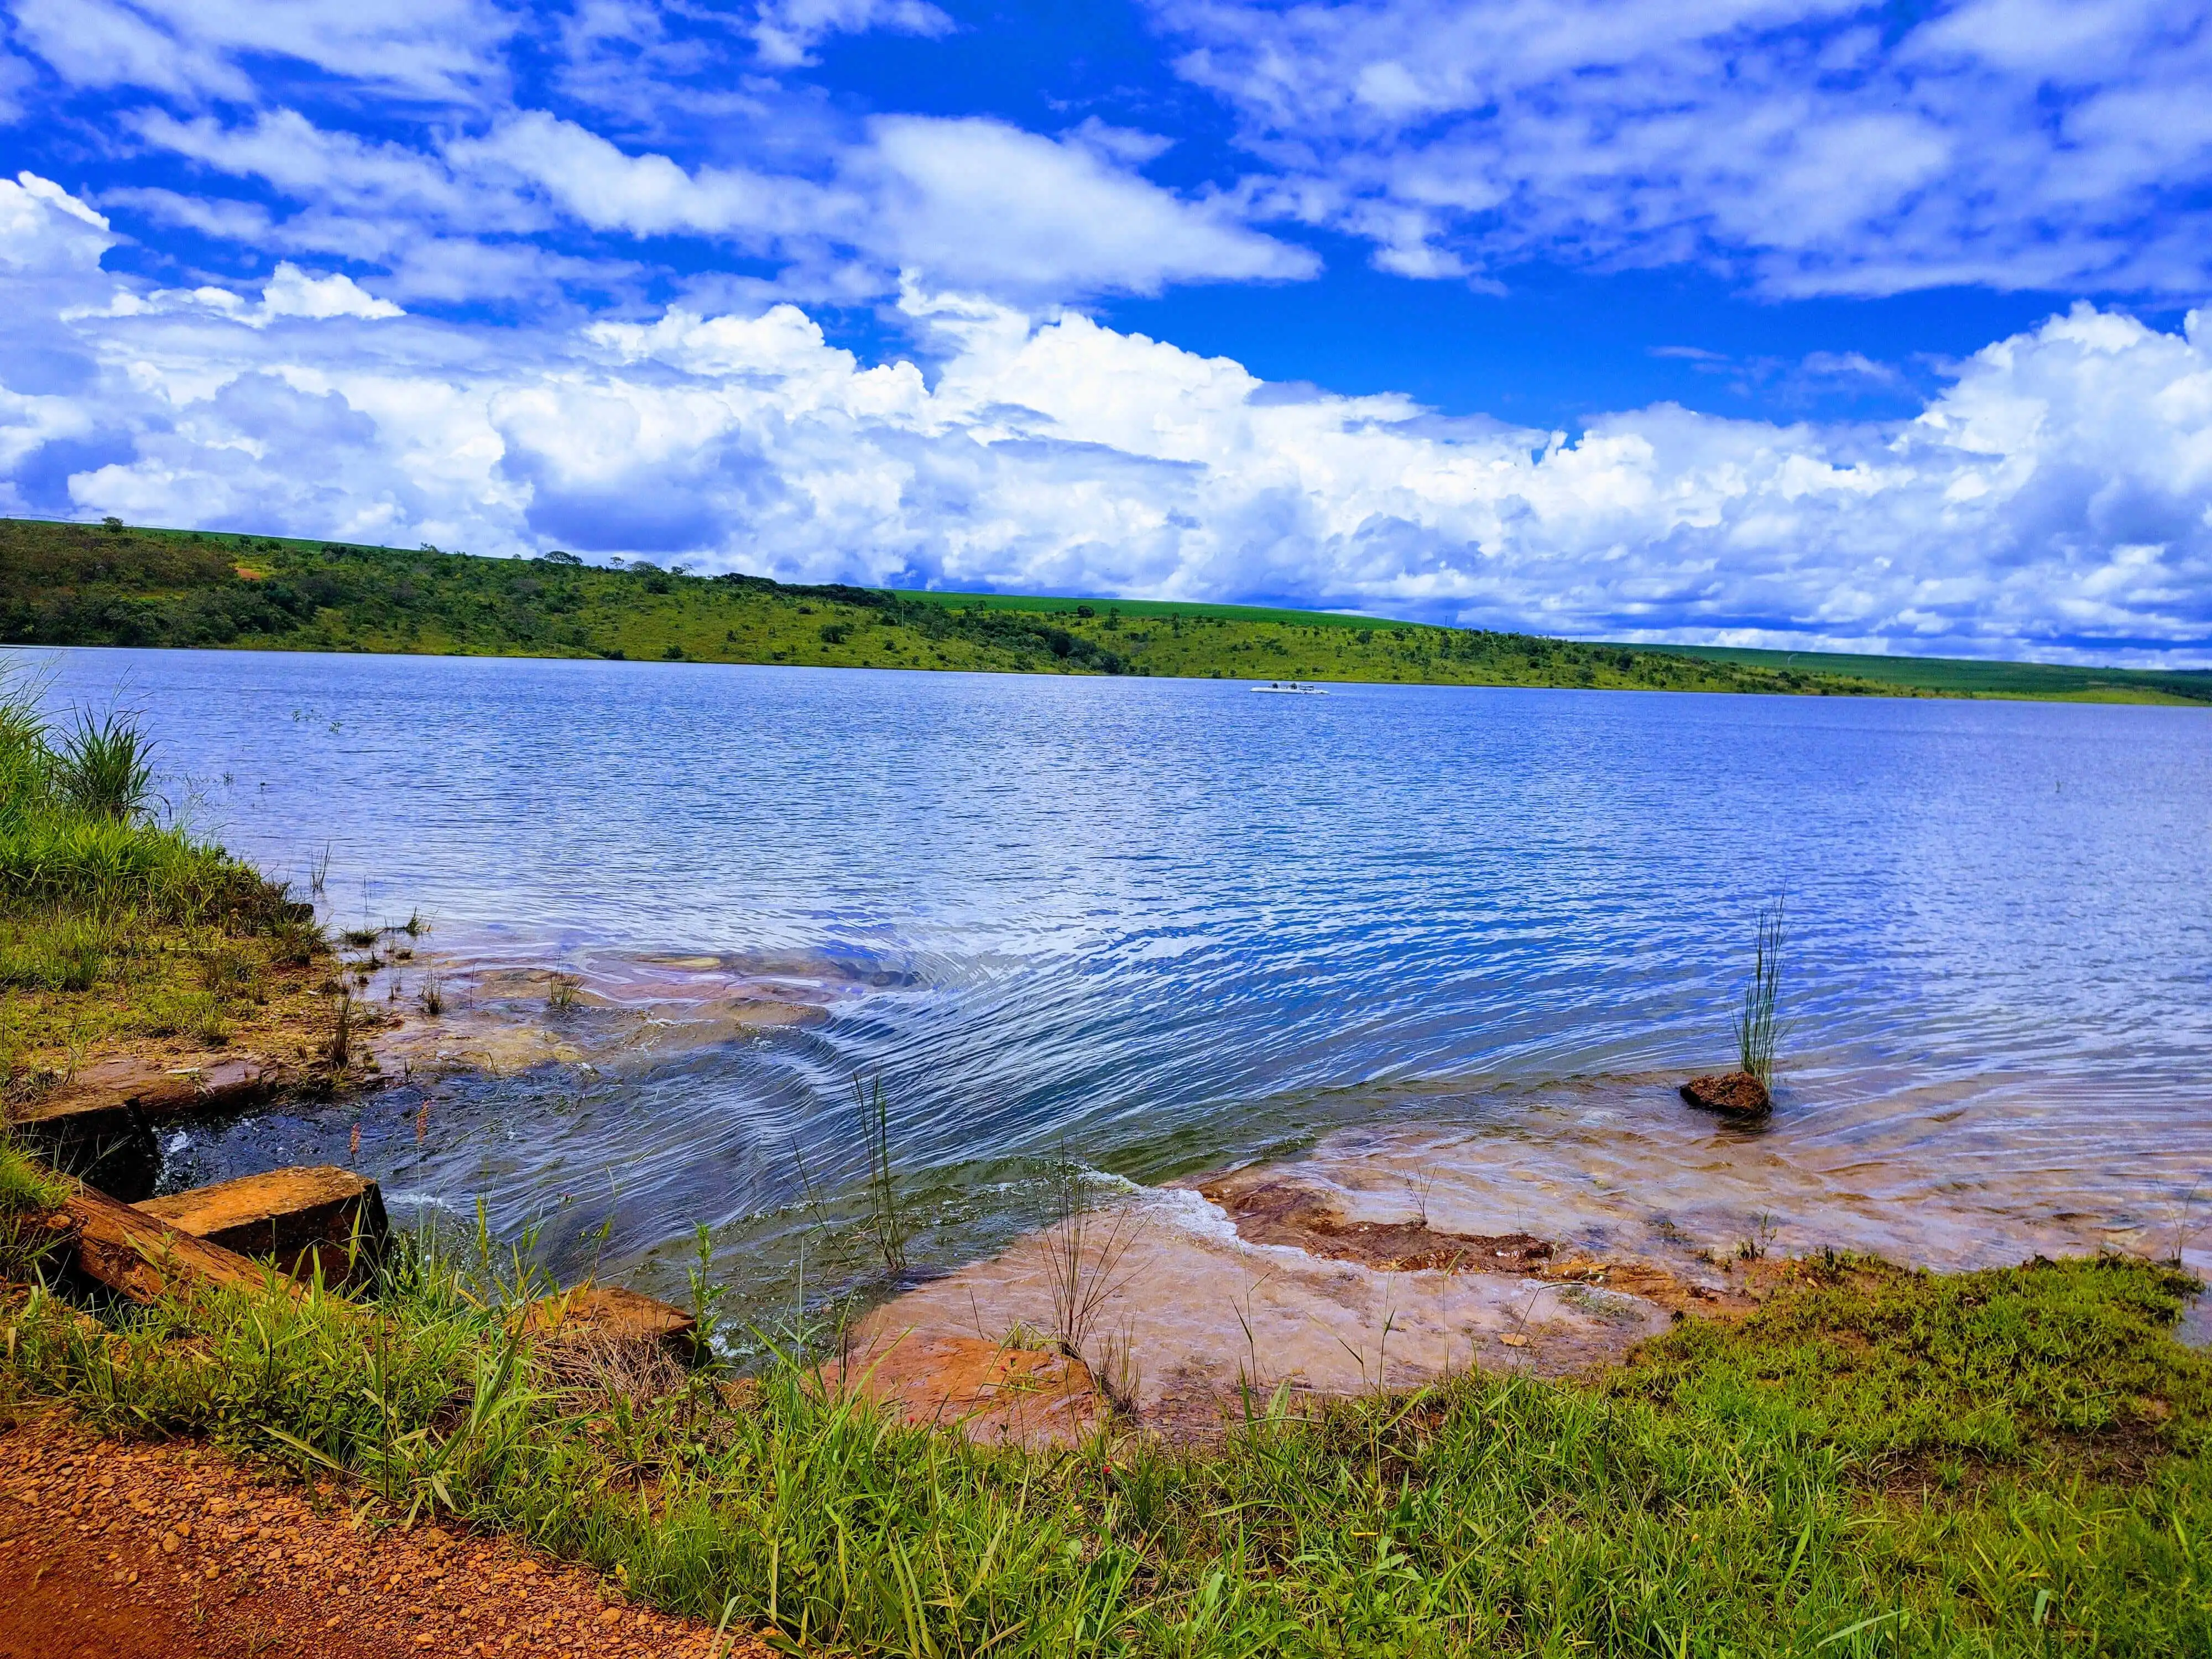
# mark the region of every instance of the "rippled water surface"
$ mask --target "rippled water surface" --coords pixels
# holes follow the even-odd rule
[[[143,708],[202,823],[275,872],[301,878],[328,846],[327,908],[340,923],[433,917],[432,943],[460,965],[571,966],[612,983],[660,955],[822,1012],[694,1044],[598,1052],[587,1018],[564,1060],[179,1136],[171,1179],[200,1181],[277,1159],[340,1158],[358,1121],[362,1160],[400,1200],[466,1209],[481,1194],[502,1231],[542,1218],[557,1252],[596,1249],[645,1280],[672,1280],[694,1221],[716,1227],[726,1273],[763,1285],[793,1275],[810,1218],[800,1166],[829,1219],[847,1218],[862,1157],[851,1080],[881,1073],[924,1220],[919,1265],[977,1258],[1023,1224],[1037,1158],[1063,1145],[1090,1164],[1149,1184],[1257,1159],[1305,1159],[1353,1204],[1387,1209],[1421,1186],[1455,1227],[1560,1231],[1627,1249],[1659,1236],[1724,1243],[1764,1211],[1786,1248],[1858,1243],[1938,1261],[2015,1259],[2024,1248],[2166,1245],[2199,1177],[2211,1211],[2212,717],[2191,709],[1352,686],[1323,697],[1256,696],[1233,683],[279,654],[58,653],[55,698]],[[1758,907],[1781,894],[1790,919],[1781,1103],[1768,1127],[1749,1133],[1689,1114],[1666,1085],[1723,1063]],[[615,1223],[604,1247],[575,1241],[603,1217]]]

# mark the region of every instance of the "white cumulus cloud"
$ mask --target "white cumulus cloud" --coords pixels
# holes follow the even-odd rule
[[[470,269],[482,269],[489,292],[510,288],[507,268],[484,237],[531,237],[566,224],[635,238],[691,235],[790,263],[803,282],[842,267],[860,293],[890,293],[902,271],[1026,302],[1112,293],[1155,294],[1171,282],[1305,278],[1319,268],[1312,253],[1246,227],[1226,199],[1182,197],[1144,178],[1129,166],[1162,147],[1144,135],[1091,126],[1055,139],[985,118],[879,117],[829,149],[813,174],[742,167],[682,166],[665,154],[635,152],[577,123],[533,109],[507,115],[483,134],[455,136],[432,150],[319,129],[295,110],[271,110],[237,124],[151,111],[136,123],[147,141],[236,178],[258,180],[298,204],[284,215],[252,203],[141,189],[118,192],[115,201],[198,229],[253,234],[259,245],[386,264],[402,286],[422,294],[466,289]],[[423,273],[437,245],[466,249],[438,263],[441,281]],[[606,275],[578,264],[564,275]]]
[[[750,31],[763,63],[781,68],[810,64],[814,46],[833,34],[862,33],[877,30],[932,37],[952,32],[952,19],[927,0],[770,0],[758,7]]]
[[[908,283],[900,303],[932,346],[931,367],[860,362],[793,304],[732,316],[671,308],[645,319],[489,334],[383,310],[303,271],[267,288],[260,304],[172,301],[98,269],[111,234],[84,204],[35,179],[0,187],[0,277],[12,319],[65,343],[76,370],[33,387],[0,365],[0,471],[20,499],[49,434],[111,444],[112,457],[66,475],[67,507],[81,514],[499,552],[623,552],[785,576],[1197,599],[1278,599],[1580,635],[2212,661],[2212,317],[2169,333],[2087,305],[1976,353],[1913,420],[1826,426],[1722,420],[1666,405],[1607,415],[1576,435],[1437,416],[1402,397],[1346,398],[1267,384],[1244,368],[1062,312],[1035,313]]]
[[[490,0],[382,0],[372,6],[349,0],[15,0],[10,8],[21,38],[59,72],[81,87],[135,86],[191,97],[212,96],[252,102],[255,96],[254,58],[287,59],[368,86],[420,96],[460,99],[506,79],[501,49],[514,29],[514,17]]]

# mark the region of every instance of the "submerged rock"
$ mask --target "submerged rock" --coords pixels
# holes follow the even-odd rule
[[[1321,1258],[1353,1262],[1387,1272],[1436,1271],[1521,1274],[1533,1272],[1553,1254],[1553,1243],[1528,1234],[1471,1235],[1431,1229],[1425,1218],[1398,1222],[1352,1220],[1341,1214],[1333,1196],[1294,1179],[1255,1179],[1249,1171],[1199,1183],[1196,1190],[1226,1212],[1242,1238],[1254,1244],[1289,1246]]]
[[[1679,1093],[1691,1105],[1731,1117],[1744,1118],[1761,1116],[1771,1110],[1772,1102],[1768,1089],[1758,1078],[1745,1071],[1698,1077],[1681,1085]]]

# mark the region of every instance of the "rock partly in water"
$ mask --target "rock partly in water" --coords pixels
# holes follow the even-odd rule
[[[1433,1229],[1425,1218],[1392,1222],[1347,1219],[1332,1195],[1293,1178],[1259,1179],[1248,1171],[1198,1183],[1197,1191],[1224,1211],[1248,1243],[1293,1247],[1321,1258],[1352,1262],[1389,1272],[1431,1271],[1528,1274],[1553,1255],[1553,1243],[1528,1234],[1472,1235]]]
[[[1690,1105],[1731,1117],[1744,1118],[1760,1116],[1770,1111],[1772,1103],[1768,1089],[1757,1077],[1741,1070],[1696,1078],[1680,1086],[1680,1095]]]
[[[265,1101],[280,1091],[284,1068],[252,1055],[200,1056],[200,1063],[173,1066],[139,1054],[123,1054],[91,1065],[69,1082],[19,1111],[15,1126],[26,1147],[62,1172],[79,1176],[108,1194],[129,1202],[151,1193],[159,1176],[161,1163],[152,1125],[161,1119],[243,1109]]]
[[[338,1167],[324,1165],[277,1170],[143,1202],[133,1206],[181,1232],[241,1255],[270,1259],[294,1279],[308,1279],[319,1265],[325,1282],[333,1285],[365,1279],[382,1260],[390,1231],[378,1183]]]

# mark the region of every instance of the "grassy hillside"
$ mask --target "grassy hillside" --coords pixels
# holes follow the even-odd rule
[[[1325,613],[1195,604],[892,592],[845,586],[790,586],[749,576],[698,577],[641,562],[620,570],[586,566],[562,554],[526,562],[213,533],[0,520],[0,643],[235,647],[466,654],[514,654],[925,669],[1847,695],[1963,695],[1981,689],[1968,684],[1917,684],[1872,671],[1893,666],[1887,659],[1850,659],[1850,672],[1818,659],[1803,664],[1737,660],[1741,656],[1584,643]],[[2212,696],[2212,677],[2102,675],[2098,694],[2161,702]],[[2026,695],[2083,695],[2058,686]]]
[[[1660,647],[1704,660],[1780,671],[1814,669],[1941,695],[2075,701],[2212,702],[2212,671],[2137,671],[2033,663],[1699,647]]]

